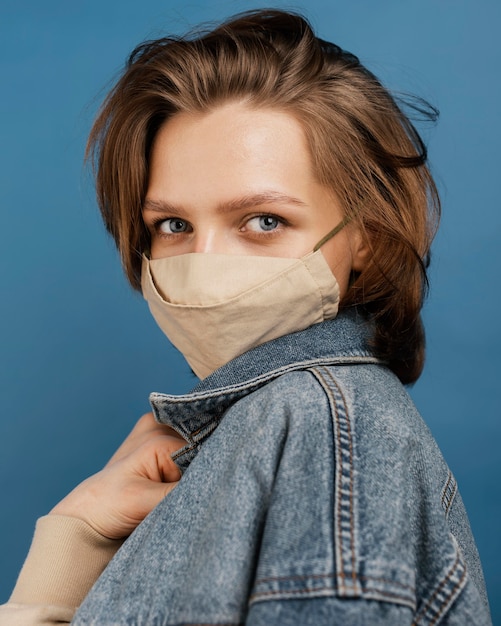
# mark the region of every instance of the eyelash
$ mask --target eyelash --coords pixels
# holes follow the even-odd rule
[[[277,220],[278,223],[277,227],[269,231],[245,231],[252,234],[250,235],[257,238],[269,238],[277,235],[282,230],[280,227],[288,226],[289,222],[284,218],[272,213],[261,212],[251,215],[245,217],[243,226],[239,227],[239,231],[242,231],[247,223],[254,219],[269,217]],[[179,219],[179,221],[185,222],[190,229],[191,225],[185,220],[181,218],[171,217],[159,217],[151,222],[150,229],[155,235],[165,239],[168,239],[192,232],[189,230],[178,233],[171,233],[163,232],[161,229],[162,224],[171,220]]]
[[[268,231],[264,230],[260,231],[246,231],[248,232],[252,232],[253,235],[259,237],[269,237],[273,236],[277,234],[282,230],[281,228],[289,225],[287,220],[273,213],[262,213],[262,212],[254,215],[246,216],[244,224],[244,228],[252,220],[258,218],[264,218],[268,217],[273,219],[278,222],[277,227],[273,229]]]
[[[150,229],[151,229],[152,233],[160,237],[165,238],[177,237],[181,234],[185,234],[183,232],[179,233],[171,233],[163,232],[161,229],[161,225],[171,220],[177,220],[184,222],[189,225],[189,223],[184,220],[180,218],[170,217],[164,218],[166,217],[161,217],[152,221]]]

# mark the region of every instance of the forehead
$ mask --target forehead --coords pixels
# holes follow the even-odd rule
[[[150,162],[148,197],[157,194],[168,196],[174,201],[177,194],[189,195],[206,194],[221,197],[227,195],[229,201],[232,194],[253,194],[272,190],[277,193],[298,196],[305,192],[313,181],[311,162],[303,130],[299,122],[290,114],[272,109],[251,108],[243,103],[229,103],[206,113],[180,113],[169,120],[160,128],[154,141]]]

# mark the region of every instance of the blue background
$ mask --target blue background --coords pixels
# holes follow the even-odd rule
[[[49,510],[72,486],[101,467],[140,415],[147,410],[149,391],[187,392],[194,381],[186,365],[155,326],[141,297],[131,292],[122,277],[116,253],[99,222],[89,173],[81,166],[85,139],[98,104],[129,51],[141,40],[185,30],[201,21],[218,19],[262,4],[242,1],[131,0],[112,1],[2,0],[0,7],[0,239],[0,392],[2,411],[0,421],[0,602],[7,599],[27,550],[36,518]],[[304,5],[270,1],[271,6],[303,9],[321,35],[354,52],[392,88],[411,91],[427,98],[441,110],[439,126],[423,129],[443,200],[443,223],[434,248],[431,295],[424,311],[429,340],[426,372],[411,392],[458,479],[484,564],[494,622],[501,625],[500,563],[500,454],[501,427],[499,404],[499,290],[501,215],[499,199],[500,158],[499,89],[501,5],[494,0],[422,0],[411,2],[399,0],[310,0]]]

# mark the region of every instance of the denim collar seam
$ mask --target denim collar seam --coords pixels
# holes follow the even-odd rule
[[[198,392],[193,392],[179,396],[152,392],[149,397],[151,402],[174,404],[188,404],[227,395],[238,394],[257,387],[273,379],[290,372],[298,370],[305,370],[317,366],[353,365],[358,364],[384,364],[385,362],[379,358],[368,355],[358,354],[354,354],[341,357],[324,357],[311,359],[282,366],[243,382]]]

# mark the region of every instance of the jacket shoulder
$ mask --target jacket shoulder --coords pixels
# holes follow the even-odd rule
[[[382,365],[323,366],[286,374],[259,391],[270,411],[266,418],[273,420],[276,415],[287,416],[288,432],[264,535],[263,549],[268,552],[265,563],[281,563],[282,574],[260,567],[253,598],[301,596],[306,587],[314,594],[326,593],[328,587],[337,597],[375,599],[409,607],[425,623],[446,614],[462,593],[479,563],[466,516],[452,476],[434,440],[405,389],[394,375]],[[470,599],[475,597],[480,611],[484,610],[483,581],[473,576],[474,584],[468,593]],[[448,517],[456,509],[462,522],[452,532]],[[312,571],[310,548],[318,556],[322,552],[322,564]],[[285,553],[293,558],[283,571]],[[295,537],[293,545],[287,537]]]

